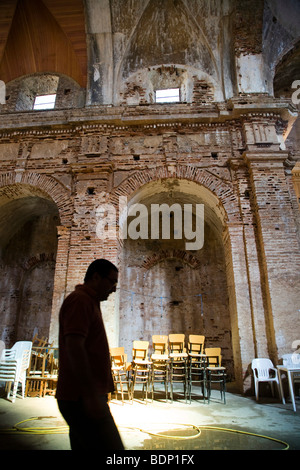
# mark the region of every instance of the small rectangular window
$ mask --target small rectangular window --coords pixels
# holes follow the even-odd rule
[[[155,99],[156,103],[166,103],[179,102],[180,100],[180,92],[179,88],[171,88],[173,89],[168,89],[156,90],[155,95]]]
[[[56,95],[57,94],[49,94],[47,95],[40,95],[36,96],[33,107],[34,110],[41,110],[48,109],[52,109],[55,107]]]

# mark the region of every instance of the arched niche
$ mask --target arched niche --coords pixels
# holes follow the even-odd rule
[[[0,301],[1,307],[0,337],[9,348],[16,340],[31,340],[34,332],[47,337],[49,333],[57,246],[57,233],[56,228],[60,221],[58,208],[50,196],[39,188],[26,184],[11,184],[0,188],[0,228],[1,268],[0,273],[1,295]]]
[[[72,78],[66,75],[47,72],[49,73],[37,73],[19,77],[11,81],[6,84],[6,96],[5,105],[1,107],[3,111],[11,112],[16,111],[32,111],[34,106],[35,97],[42,95],[56,95],[54,109],[66,109],[83,107],[85,102],[85,90]]]
[[[149,215],[154,204],[165,204],[170,207],[174,204],[179,204],[184,211],[184,203],[193,209],[193,224],[195,224],[196,205],[204,205],[204,243],[202,249],[186,250],[187,236],[177,240],[171,225],[170,238],[146,239],[133,239],[129,236],[122,240],[119,259],[120,271],[119,302],[119,344],[124,347],[130,358],[133,340],[146,340],[151,343],[152,334],[184,333],[187,339],[189,334],[204,334],[206,338],[206,346],[221,346],[229,376],[233,377],[233,359],[231,339],[231,327],[227,286],[225,256],[222,234],[226,221],[226,212],[219,200],[212,192],[201,185],[185,179],[167,178],[151,182],[142,186],[132,194],[128,202],[128,218],[121,220],[129,226],[133,219],[131,211],[135,204],[144,205]],[[151,227],[151,217],[147,217],[148,223]]]

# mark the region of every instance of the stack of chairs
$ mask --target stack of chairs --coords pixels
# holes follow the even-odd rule
[[[168,392],[169,370],[169,366],[168,343],[168,335],[152,335],[152,344],[153,352],[151,356],[151,364],[152,362],[151,371],[151,380],[152,402],[154,398],[155,383],[163,383],[165,388],[165,393],[166,401],[168,401]]]
[[[207,384],[208,398],[208,402],[210,402],[212,384],[215,383],[219,384],[220,388],[221,398],[223,398],[224,404],[226,403],[226,398],[225,394],[226,390],[226,368],[222,366],[222,356],[220,347],[216,347],[214,348],[205,348],[205,354],[207,358],[208,365],[207,366]]]
[[[53,343],[49,343],[47,337],[39,338],[35,335],[32,341],[32,349],[30,363],[28,371],[26,387],[26,396],[34,397],[35,396],[43,397],[48,393],[53,395],[55,393],[58,376],[58,358],[55,358],[54,352],[58,348],[53,348]]]
[[[21,398],[25,397],[26,374],[29,366],[32,346],[32,341],[17,341],[11,349],[2,349],[0,361],[0,382],[4,382],[7,390],[7,399],[11,400],[14,404],[16,397],[19,384],[21,384]]]
[[[132,399],[134,398],[135,386],[141,384],[142,386],[143,398],[146,397],[146,404],[147,400],[150,386],[151,372],[151,368],[152,364],[148,357],[149,341],[141,341],[135,340],[133,341],[132,358],[132,376],[131,389]]]
[[[204,352],[204,348],[205,336],[201,335],[189,335],[188,349],[189,363],[188,373],[189,397],[190,403],[191,403],[192,390],[195,383],[201,385],[203,399],[205,400],[206,396],[206,392],[207,384],[206,386],[207,378],[206,371],[208,363],[207,362],[207,358]]]
[[[226,369],[222,364],[221,347],[209,348],[204,348],[205,336],[193,334],[189,335],[186,349],[184,334],[171,334],[167,335],[152,335],[152,354],[148,360],[149,341],[133,341],[132,356],[132,361],[130,365],[126,364],[124,348],[111,348],[112,370],[116,388],[120,387],[123,402],[124,398],[123,384],[127,385],[128,398],[133,401],[136,385],[142,385],[143,398],[146,397],[146,403],[151,386],[152,402],[156,392],[155,385],[159,383],[164,385],[166,403],[169,396],[173,403],[175,384],[179,383],[183,386],[185,402],[188,398],[191,404],[192,395],[199,394],[205,403],[206,398],[210,403],[213,384],[219,384],[221,397],[226,404],[225,394],[226,390]],[[129,369],[132,375],[129,376]]]
[[[185,334],[169,334],[169,347],[170,351],[169,355],[170,359],[170,390],[171,400],[173,403],[174,392],[174,383],[182,383],[184,388],[184,393],[185,399],[187,402],[188,384],[188,355],[185,348]]]
[[[127,356],[124,351],[124,347],[117,347],[115,348],[111,348],[110,351],[111,362],[112,372],[115,388],[116,394],[121,393],[122,403],[124,403],[124,392],[125,394],[124,386],[125,384],[128,397],[129,400],[131,400],[131,390],[130,386],[129,377],[130,364],[127,363]]]

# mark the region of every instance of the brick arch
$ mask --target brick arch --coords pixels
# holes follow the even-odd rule
[[[60,218],[61,225],[67,226],[71,226],[71,223],[73,211],[73,206],[70,192],[58,181],[53,177],[37,173],[28,172],[24,171],[25,172],[9,172],[0,175],[0,188],[11,185],[29,185],[41,191],[41,197],[43,193],[49,197],[57,206]]]
[[[30,270],[34,268],[38,265],[45,262],[51,262],[55,263],[56,259],[54,258],[56,258],[54,253],[41,253],[39,254],[26,259],[22,262],[22,267],[25,272]]]
[[[153,254],[151,256],[144,258],[140,266],[140,267],[149,270],[155,265],[164,260],[169,259],[176,259],[181,261],[185,263],[194,269],[200,266],[200,260],[195,256],[183,250],[163,250]]]
[[[192,166],[179,165],[171,168],[165,166],[157,168],[138,171],[128,177],[117,187],[113,190],[109,197],[110,201],[117,206],[119,196],[125,196],[129,197],[132,195],[146,184],[161,179],[175,178],[188,180],[197,183],[205,188],[218,198],[219,202],[223,207],[226,214],[226,220],[223,222],[241,222],[237,199],[232,183],[221,178],[204,169],[200,169]]]

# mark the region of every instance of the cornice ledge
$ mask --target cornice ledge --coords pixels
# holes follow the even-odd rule
[[[282,166],[284,162],[288,159],[289,153],[285,151],[276,151],[272,152],[264,151],[257,151],[253,152],[249,151],[245,151],[242,156],[246,164],[250,165],[255,164],[260,164],[266,166],[270,164],[274,165]]]
[[[157,105],[128,107],[112,106],[89,106],[83,108],[45,111],[32,111],[1,114],[0,131],[0,137],[11,135],[27,135],[74,133],[100,127],[105,128],[124,129],[136,126],[151,128],[167,126],[227,126],[230,122],[261,115],[269,119],[280,118],[292,125],[298,115],[297,110],[286,100],[267,99],[263,96],[260,101],[240,103],[236,98],[220,103],[215,103],[215,106],[205,106],[197,108],[187,104],[167,106]]]

